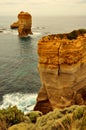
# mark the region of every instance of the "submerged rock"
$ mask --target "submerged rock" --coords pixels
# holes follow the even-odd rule
[[[0,28],[0,33],[3,33],[5,31],[3,30],[7,30],[3,28],[1,30]]]
[[[81,104],[86,104],[86,59],[86,30],[84,29],[79,29],[81,30],[76,30],[70,33],[66,34],[57,34],[45,36],[38,42],[38,50],[39,60],[38,67],[41,79],[42,85],[38,94],[37,102],[35,107],[34,110],[38,110],[44,113],[44,114],[55,109],[56,108],[64,108],[70,106],[74,104],[83,105]]]

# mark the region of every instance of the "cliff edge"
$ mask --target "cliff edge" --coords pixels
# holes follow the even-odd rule
[[[45,36],[41,39],[39,40],[38,45],[38,50],[39,60],[38,67],[40,75],[42,86],[39,91],[37,99],[37,102],[35,107],[34,110],[38,110],[44,113],[44,114],[55,109],[56,108],[63,108],[68,107],[74,104],[79,105],[81,105],[86,104],[86,59],[86,31],[85,29],[81,29],[79,30],[74,30],[73,32],[66,34],[58,34]]]

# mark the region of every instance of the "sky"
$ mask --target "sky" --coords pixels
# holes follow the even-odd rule
[[[76,15],[85,15],[86,17],[86,0],[0,0],[0,15],[16,15],[21,11],[29,12],[30,13],[35,16],[41,16],[39,15],[44,16],[42,15],[46,16],[44,15],[49,16],[61,16]]]

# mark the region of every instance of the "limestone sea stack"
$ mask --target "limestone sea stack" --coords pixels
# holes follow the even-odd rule
[[[10,29],[13,29],[18,28],[18,32],[20,37],[25,37],[29,35],[27,34],[32,34],[31,28],[32,24],[32,18],[31,14],[30,14],[27,12],[25,12],[21,11],[18,15],[18,21],[13,23],[10,27],[12,28]]]
[[[18,24],[19,22],[18,32],[20,37],[24,37],[28,35],[28,34],[32,34],[31,28],[32,24],[32,19],[31,15],[27,12],[23,12],[23,11],[19,13],[18,16]]]
[[[36,104],[34,110],[38,110],[44,113],[44,114],[55,109],[56,108],[63,108],[68,107],[74,104],[81,105],[86,104],[86,30],[84,29],[79,29],[81,30],[76,30],[70,33],[66,34],[57,34],[45,36],[40,39],[38,43],[38,50],[39,60],[38,67],[40,75],[42,86],[39,91]]]

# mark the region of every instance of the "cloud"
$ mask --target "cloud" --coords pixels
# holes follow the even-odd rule
[[[2,13],[6,15],[9,14],[15,15],[19,13],[22,9],[24,11],[28,11],[33,15],[86,15],[85,13],[86,11],[86,0],[14,0],[16,1],[10,0],[0,0],[0,14],[2,14]]]

